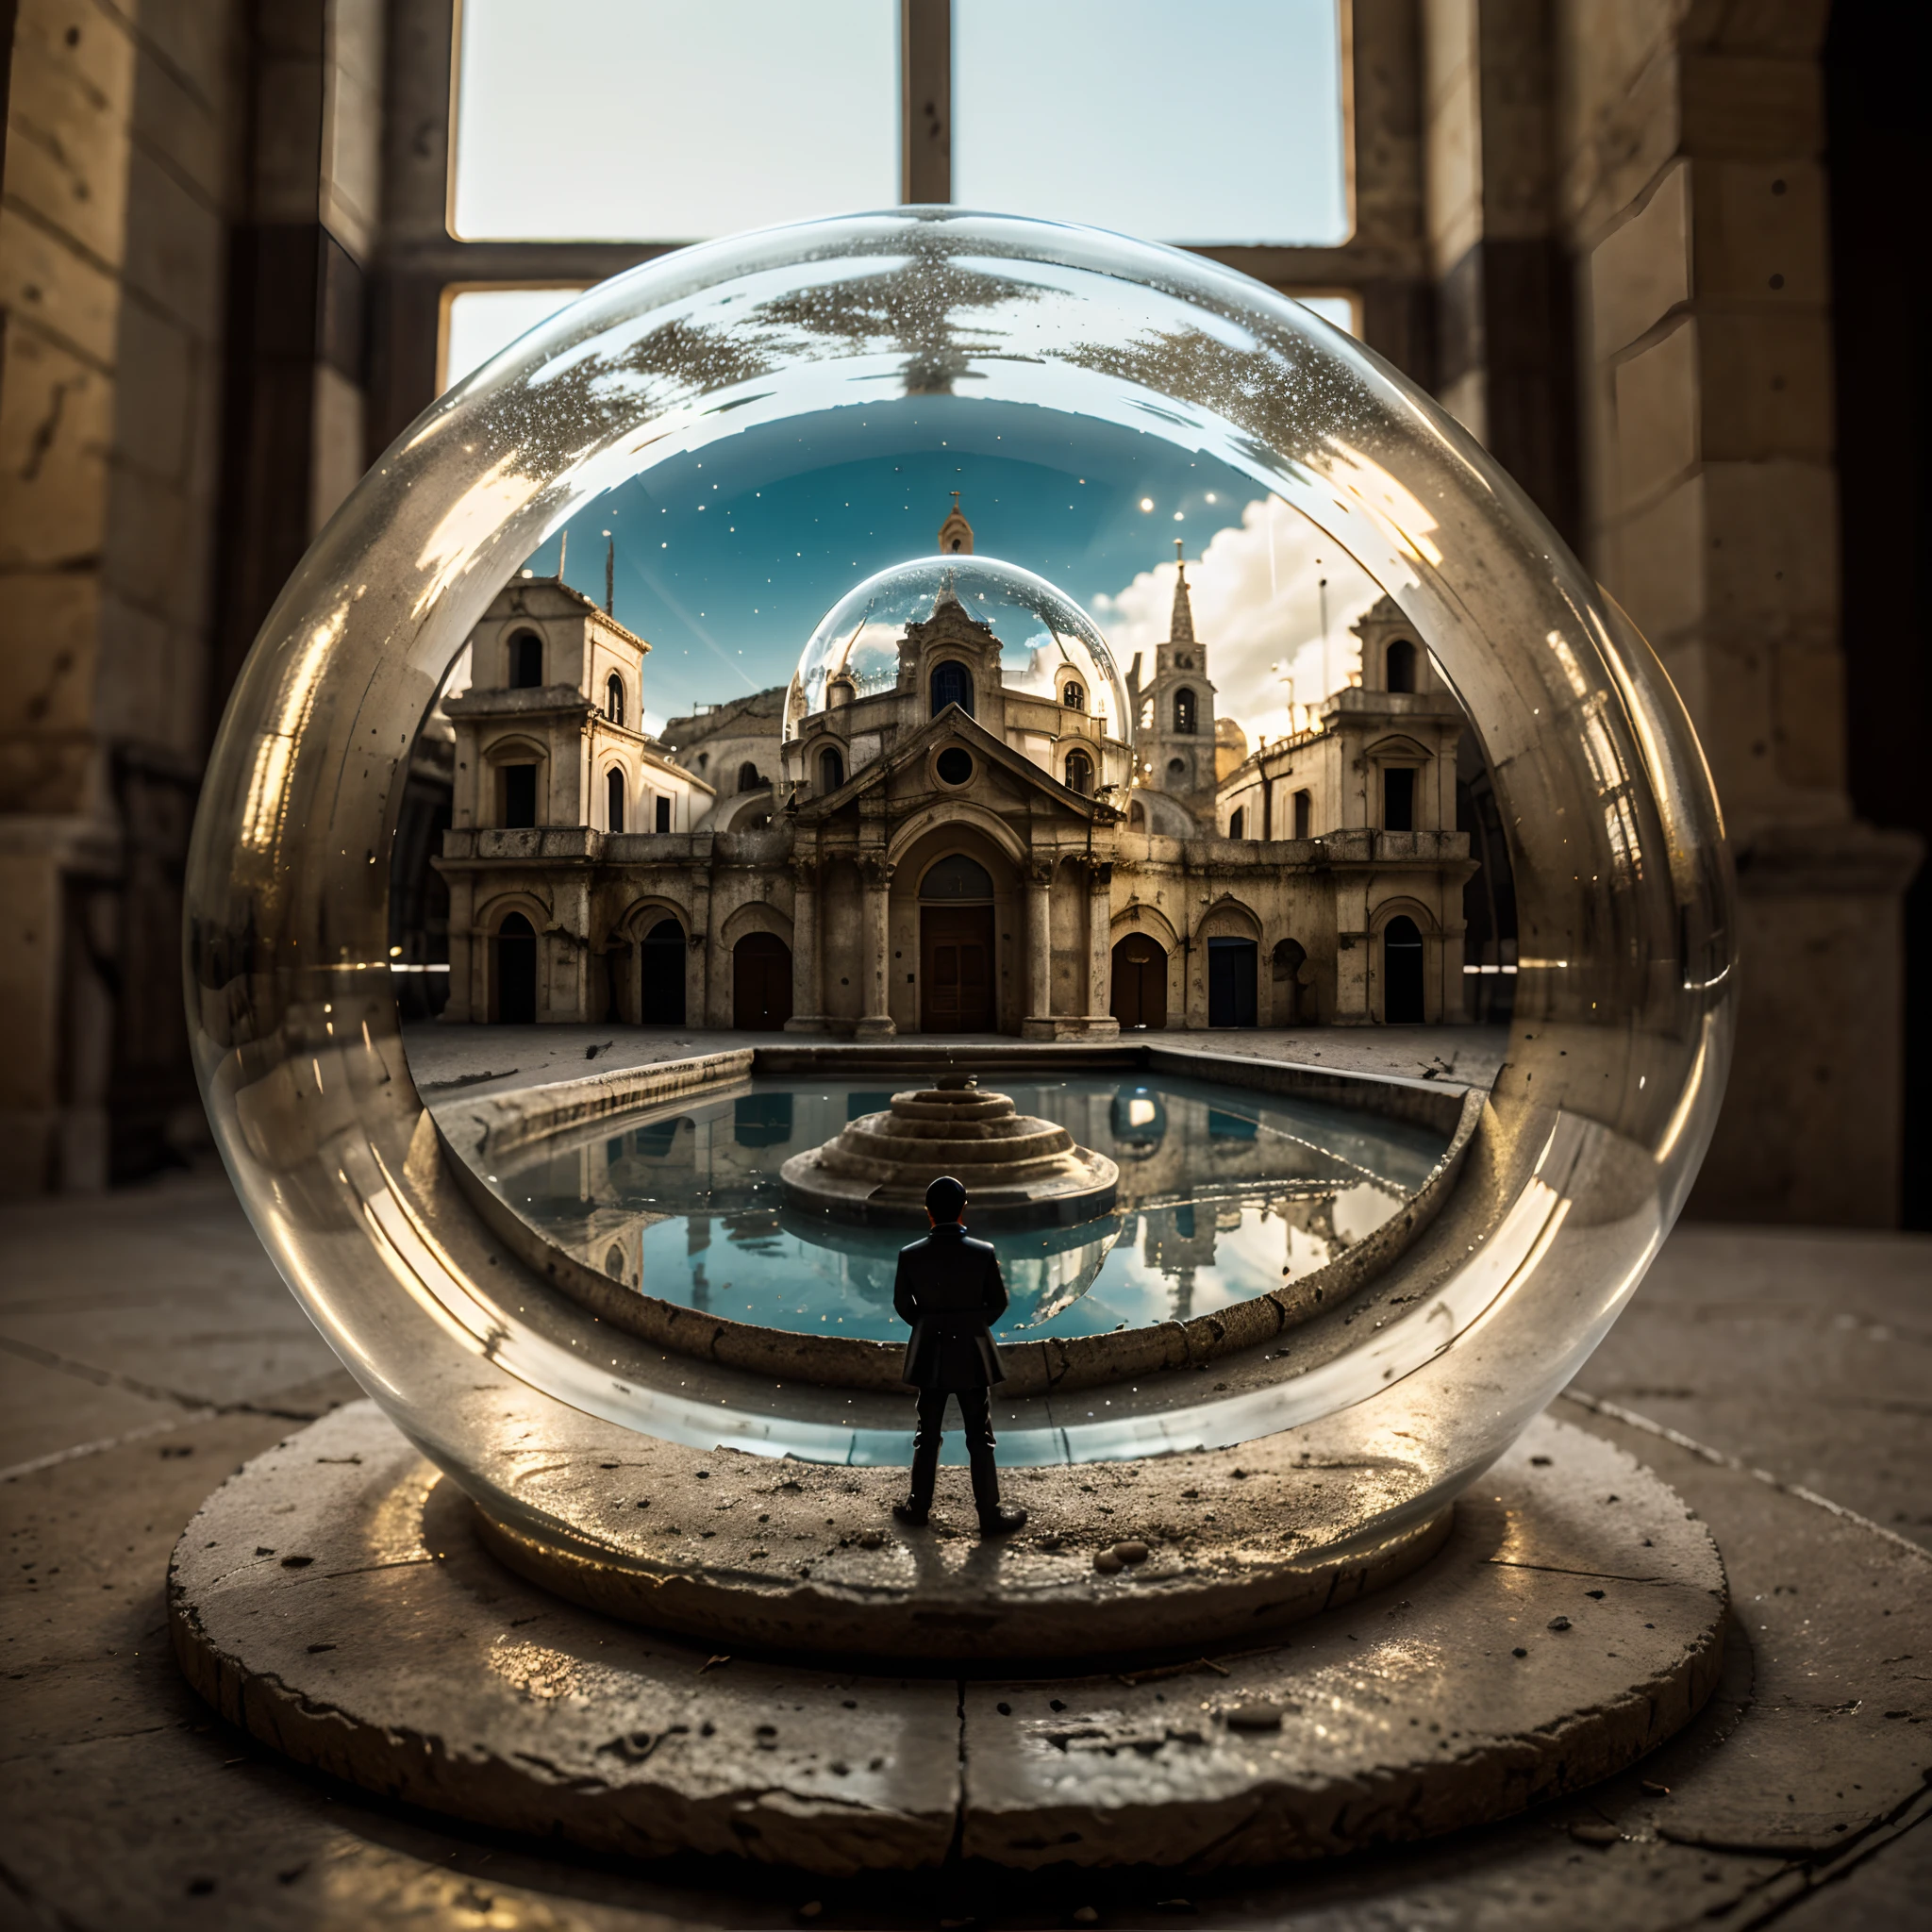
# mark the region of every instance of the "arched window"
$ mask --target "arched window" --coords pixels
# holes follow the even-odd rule
[[[831,747],[821,751],[818,761],[818,787],[821,796],[827,795],[841,788],[844,781],[844,770],[842,758],[839,751]]]
[[[1187,768],[1185,761],[1178,758],[1169,759],[1167,770],[1170,780],[1183,779],[1186,775]]]
[[[738,776],[738,790],[741,794],[762,790],[765,783],[755,763],[747,759],[741,766]]]
[[[607,682],[607,717],[613,724],[622,726],[625,721],[625,690],[622,677],[613,673]]]
[[[612,833],[622,833],[625,829],[625,785],[624,773],[613,767],[607,774],[607,829]]]
[[[1233,841],[1240,841],[1245,837],[1245,816],[1243,808],[1237,808],[1230,814],[1227,837]]]
[[[1386,652],[1386,687],[1389,691],[1407,693],[1416,691],[1417,659],[1416,645],[1407,639],[1396,638],[1388,644]]]
[[[1184,688],[1175,692],[1174,700],[1174,730],[1176,735],[1194,735],[1197,729],[1197,714],[1196,696],[1191,689]]]
[[[509,641],[509,684],[512,689],[530,689],[541,687],[543,681],[543,654],[541,638],[531,631],[522,631],[513,636]]]
[[[1065,782],[1069,789],[1083,795],[1091,793],[1093,783],[1093,765],[1091,758],[1085,750],[1075,749],[1067,756],[1065,762]]]
[[[993,882],[986,868],[966,854],[956,853],[939,860],[925,873],[920,883],[919,896],[922,901],[941,900],[974,902],[990,901],[994,897]]]
[[[1137,801],[1130,805],[1128,815],[1129,829],[1144,830],[1147,824],[1145,807]]]
[[[1083,689],[1077,682],[1071,680],[1065,683],[1062,692],[1062,703],[1065,708],[1076,710],[1083,710],[1085,707],[1085,694]]]
[[[1294,792],[1292,801],[1293,820],[1293,837],[1297,840],[1307,840],[1312,837],[1312,793],[1307,790],[1299,790]]]
[[[931,714],[936,717],[949,705],[956,704],[970,716],[974,714],[974,694],[971,675],[966,666],[956,660],[946,660],[934,668],[930,680]]]

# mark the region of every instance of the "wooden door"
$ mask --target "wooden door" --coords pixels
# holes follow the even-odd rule
[[[763,932],[745,935],[733,949],[733,1018],[736,1028],[776,1031],[791,1017],[791,986],[792,973],[791,950],[777,936]]]
[[[1111,1011],[1123,1027],[1165,1028],[1167,1015],[1167,954],[1152,938],[1133,933],[1113,947],[1111,977]]]
[[[991,1031],[993,1026],[993,908],[990,907],[927,907],[921,908],[921,1026],[926,1031]]]

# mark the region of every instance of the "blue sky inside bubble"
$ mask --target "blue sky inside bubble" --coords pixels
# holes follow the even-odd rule
[[[1345,623],[1371,599],[1374,587],[1309,524],[1218,459],[1126,428],[1016,404],[929,396],[839,409],[742,432],[661,464],[587,506],[570,524],[566,580],[602,601],[608,529],[615,544],[615,616],[652,644],[642,691],[649,724],[788,680],[818,621],[856,583],[892,563],[937,553],[937,532],[958,490],[979,552],[1006,558],[1048,579],[1091,612],[1124,668],[1167,632],[1176,537],[1185,544],[1203,637],[1222,646],[1213,672],[1234,713],[1272,730],[1285,729],[1283,671],[1318,639],[1324,596],[1330,618],[1326,660],[1302,665],[1296,693],[1306,703],[1347,673]],[[562,544],[555,536],[526,561],[536,575],[554,575]]]

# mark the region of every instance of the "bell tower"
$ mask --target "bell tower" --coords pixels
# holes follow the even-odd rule
[[[959,508],[959,491],[951,491],[953,502],[951,510],[937,533],[940,552],[945,555],[972,555],[974,549],[974,530]]]
[[[1182,543],[1176,539],[1176,580],[1168,639],[1156,648],[1151,677],[1142,680],[1142,658],[1137,655],[1127,679],[1135,724],[1134,741],[1141,786],[1178,797],[1204,824],[1213,825],[1216,783],[1215,688],[1208,678],[1207,650],[1196,635]]]

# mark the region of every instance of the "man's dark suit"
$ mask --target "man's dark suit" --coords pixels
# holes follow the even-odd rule
[[[989,1328],[1007,1310],[1008,1295],[992,1245],[969,1237],[958,1224],[940,1224],[927,1236],[900,1251],[894,1291],[894,1309],[913,1328],[905,1357],[904,1379],[920,1391],[909,1507],[921,1515],[931,1507],[948,1396],[958,1400],[967,1440],[975,1505],[983,1521],[999,1510],[998,1482],[989,1408],[989,1389],[1005,1377]]]

